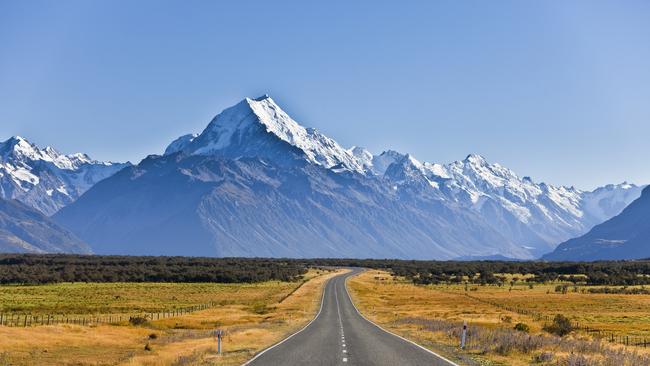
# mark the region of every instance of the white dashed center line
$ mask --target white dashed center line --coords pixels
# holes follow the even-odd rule
[[[337,287],[335,284],[335,296],[337,307],[337,311],[338,315],[341,334],[342,353],[345,354],[347,353],[346,347],[345,338],[342,320],[340,311],[340,307],[338,297]],[[343,356],[342,361],[344,362],[348,362],[348,358]]]

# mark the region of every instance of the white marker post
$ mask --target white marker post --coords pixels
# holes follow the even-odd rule
[[[221,341],[223,333],[222,330],[219,329],[214,332],[215,337],[217,341],[217,353],[220,354],[221,354]]]
[[[467,321],[465,320],[463,324],[463,326],[461,338],[461,344],[460,348],[463,349],[465,348],[466,339],[467,327]]]

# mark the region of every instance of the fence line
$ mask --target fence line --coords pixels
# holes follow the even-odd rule
[[[177,317],[213,307],[218,303],[214,302],[208,303],[157,312],[144,312],[136,314],[122,314],[96,315],[79,315],[51,314],[43,315],[21,314],[15,314],[11,313],[7,314],[0,313],[0,326],[16,327],[39,326],[62,324],[72,324],[84,326],[117,323],[137,318],[143,318],[147,320],[156,320]]]
[[[637,346],[646,348],[650,346],[650,340],[644,337],[624,335],[616,334],[612,332],[607,332],[597,329],[585,326],[576,321],[573,325],[575,328],[591,334],[597,338],[606,340],[610,342],[629,346]],[[465,296],[477,301],[508,311],[520,314],[530,316],[536,321],[543,321],[548,322],[552,320],[551,316],[533,310],[509,306],[473,296],[465,292]]]

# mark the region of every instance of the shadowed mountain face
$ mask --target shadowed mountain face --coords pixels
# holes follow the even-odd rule
[[[54,218],[91,244],[97,253],[238,256],[437,258],[502,256],[513,258],[534,258],[553,249],[554,244],[580,234],[615,214],[638,196],[641,188],[630,184],[611,185],[592,192],[581,191],[571,187],[557,187],[519,177],[510,170],[476,155],[445,165],[419,162],[412,156],[390,150],[376,156],[362,148],[344,149],[335,141],[313,129],[305,128],[292,119],[268,96],[255,99],[246,99],[215,117],[201,134],[181,136],[167,148],[164,156],[152,156],[97,184],[76,201],[56,214]]]
[[[585,235],[562,243],[551,253],[545,255],[542,259],[553,260],[598,260],[621,259],[638,259],[650,257],[650,186],[643,190],[641,197],[633,202],[618,215],[596,226]]]
[[[0,199],[0,252],[7,253],[75,253],[86,254],[90,253],[89,247],[68,230],[64,229],[36,210],[18,201]]]
[[[233,160],[202,156],[185,156],[180,153],[163,157],[149,157],[136,167],[128,168],[109,179],[100,183],[77,201],[56,215],[56,219],[92,243],[95,252],[102,253],[210,255],[223,256],[356,257],[451,258],[466,251],[477,252],[503,251],[515,256],[525,253],[488,226],[480,224],[476,214],[469,212],[456,212],[435,199],[424,197],[415,201],[395,191],[378,179],[368,179],[353,173],[342,174],[298,161],[292,166],[281,167],[253,158]],[[485,242],[497,243],[498,247],[486,247]]]

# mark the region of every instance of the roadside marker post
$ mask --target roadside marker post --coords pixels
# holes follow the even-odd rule
[[[461,347],[459,348],[464,349],[465,347],[466,338],[467,328],[467,322],[466,320],[463,322],[463,326],[461,338]]]
[[[221,354],[221,342],[223,334],[223,330],[219,329],[214,332],[214,335],[217,341],[217,354]]]

